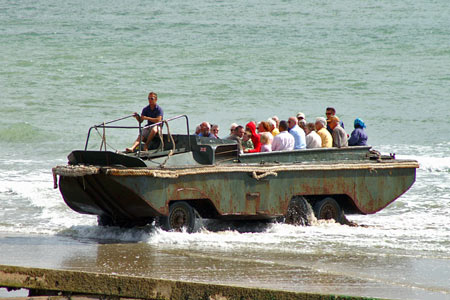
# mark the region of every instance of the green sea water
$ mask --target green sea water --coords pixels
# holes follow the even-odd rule
[[[225,2],[221,1],[164,2],[156,1],[67,1],[26,1],[14,2],[2,1],[0,13],[0,64],[1,142],[62,142],[66,152],[76,146],[90,125],[140,111],[150,90],[156,91],[166,116],[188,113],[193,124],[206,120],[219,124],[224,135],[231,122],[261,121],[275,114],[284,119],[302,110],[310,121],[324,114],[325,107],[334,106],[350,131],[354,118],[359,117],[367,122],[371,145],[399,143],[425,145],[450,141],[450,134],[441,127],[449,123],[450,89],[450,7],[449,1],[357,1],[281,1],[277,3],[270,1]]]
[[[202,257],[224,256],[227,260],[241,253],[249,265],[256,261],[286,266],[280,256],[291,262],[308,254],[308,266],[317,265],[316,271],[334,273],[346,269],[346,275],[365,280],[360,289],[349,289],[347,283],[338,288],[329,282],[330,289],[360,295],[405,298],[443,299],[449,295],[450,245],[450,83],[450,0],[387,1],[310,1],[12,1],[0,0],[0,233],[25,235],[25,244],[35,242],[29,235],[62,236],[75,240],[104,238],[128,242],[144,242],[163,254],[175,247],[177,257],[195,248]],[[324,115],[326,106],[334,106],[349,134],[356,116],[366,121],[370,144],[384,152],[396,152],[398,157],[417,159],[421,165],[414,187],[382,212],[372,216],[356,216],[354,220],[372,226],[353,230],[343,226],[294,229],[282,225],[254,235],[239,235],[233,232],[177,236],[171,233],[99,231],[92,217],[76,214],[66,207],[58,191],[52,189],[51,167],[65,163],[69,151],[83,148],[88,129],[92,125],[138,112],[146,105],[148,91],[157,91],[166,118],[182,114],[189,115],[191,129],[204,120],[220,125],[219,136],[226,136],[231,122],[243,124],[251,120],[260,121],[276,115],[282,120],[303,111],[309,121]],[[124,130],[108,133],[108,141],[122,151],[135,139],[137,132]],[[279,267],[270,270],[283,284],[275,287],[291,289],[291,277],[275,270]],[[384,290],[369,290],[371,281],[395,287]],[[211,272],[214,282],[234,283],[232,279]],[[267,284],[268,278],[261,274],[251,279],[254,284]],[[181,133],[184,128],[182,122],[173,124],[172,131]],[[56,259],[49,257],[47,266],[61,266]],[[170,278],[183,278],[183,272],[174,270]],[[391,272],[398,277],[394,284],[387,279]],[[77,253],[72,252],[70,259],[78,263]],[[121,124],[136,125],[131,118]],[[374,258],[361,264],[361,257]],[[115,271],[113,265],[100,270]],[[86,243],[97,248],[97,243],[91,241]],[[65,244],[57,239],[52,243]]]

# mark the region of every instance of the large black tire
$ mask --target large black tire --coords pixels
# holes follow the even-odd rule
[[[343,219],[343,212],[336,200],[330,197],[327,197],[319,201],[314,204],[314,213],[317,219],[323,219],[328,220],[333,219],[338,223],[342,223]]]
[[[188,233],[192,233],[198,231],[201,226],[201,218],[197,211],[191,206],[186,202],[181,201],[173,203],[170,207],[170,209],[168,217],[161,217],[159,222],[161,226],[164,230],[182,232],[184,228]]]
[[[293,225],[298,225],[307,226],[311,225],[313,217],[313,212],[311,206],[306,199],[302,196],[294,196],[291,200],[289,204],[287,212],[285,216],[285,223]]]

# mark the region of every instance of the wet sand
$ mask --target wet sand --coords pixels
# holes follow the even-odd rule
[[[258,287],[282,290],[400,299],[448,299],[450,292],[449,284],[450,270],[438,260],[411,258],[406,257],[393,259],[381,256],[363,257],[351,254],[295,255],[291,253],[273,253],[255,250],[245,250],[240,253],[223,251],[165,249],[142,242],[132,243],[96,241],[91,239],[79,240],[64,236],[20,235],[0,234],[0,264],[108,273],[197,282],[227,284],[248,287]]]

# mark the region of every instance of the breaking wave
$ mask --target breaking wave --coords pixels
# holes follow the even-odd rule
[[[384,219],[388,224],[381,225],[376,223],[371,226],[363,227],[352,227],[331,222],[319,222],[312,226],[296,226],[278,223],[274,223],[262,228],[255,228],[255,231],[241,232],[232,229],[221,231],[211,231],[204,228],[199,232],[190,234],[183,232],[167,232],[159,228],[150,225],[142,228],[124,229],[116,227],[74,226],[60,231],[56,235],[107,242],[124,242],[143,243],[163,249],[169,249],[232,252],[243,250],[300,254],[334,253],[339,252],[366,255],[379,255],[416,257],[432,257],[449,258],[450,245],[447,241],[450,237],[448,232],[442,231],[439,235],[434,234],[435,229],[427,228],[416,230],[412,233],[408,226],[402,228],[398,227],[403,220],[394,217],[395,221]]]
[[[397,158],[402,159],[409,159],[416,160],[418,161],[420,166],[420,170],[431,172],[450,172],[450,157],[432,157],[428,156],[406,155],[398,155]]]
[[[419,171],[436,172],[450,172],[450,142],[446,143],[440,143],[433,145],[423,146],[425,145],[391,145],[393,146],[386,145],[378,148],[384,154],[397,153],[396,158],[401,159],[406,159],[417,160],[420,165]]]

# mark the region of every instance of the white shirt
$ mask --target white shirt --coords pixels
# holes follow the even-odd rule
[[[310,149],[311,148],[321,148],[322,142],[321,138],[315,131],[311,131],[306,137],[306,148]]]
[[[287,131],[282,131],[282,132],[274,137],[272,144],[272,151],[291,150],[295,149],[294,148],[295,140],[293,136]]]

